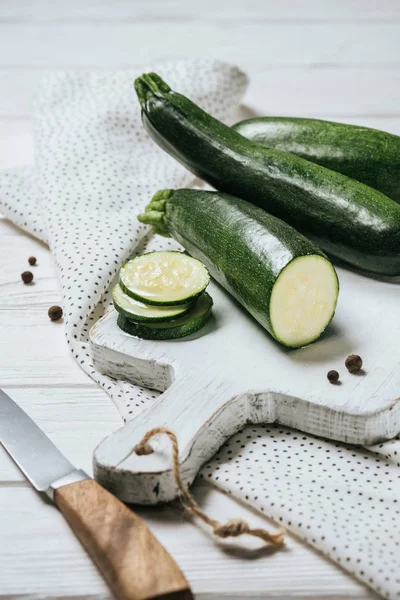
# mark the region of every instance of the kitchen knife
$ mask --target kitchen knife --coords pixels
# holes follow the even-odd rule
[[[117,600],[192,600],[193,596],[187,581],[170,555],[151,533],[144,522],[115,497],[103,488],[83,471],[75,468],[31,419],[5,392],[0,389],[0,442],[35,488],[49,497],[59,509],[82,544],[99,569]]]

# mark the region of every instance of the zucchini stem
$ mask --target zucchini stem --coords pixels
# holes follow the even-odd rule
[[[165,189],[167,190],[159,190],[153,197],[150,202],[145,208],[144,213],[139,214],[137,218],[141,223],[151,225],[153,228],[154,232],[165,237],[170,237],[167,227],[164,220],[166,203],[172,194],[172,190]]]
[[[140,103],[142,105],[153,95],[160,95],[170,92],[170,87],[155,73],[147,73],[149,74],[144,74],[137,78],[134,83],[134,87]]]

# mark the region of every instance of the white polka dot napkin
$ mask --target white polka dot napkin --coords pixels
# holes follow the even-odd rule
[[[133,90],[133,78],[149,70],[157,71],[172,86],[221,119],[229,119],[243,96],[247,82],[246,76],[236,68],[224,63],[199,60],[166,63],[142,69],[113,72],[55,73],[45,80],[38,94],[35,109],[35,168],[23,168],[0,173],[0,211],[20,227],[48,243],[55,260],[62,290],[67,343],[80,366],[107,391],[116,404],[124,421],[132,418],[157,394],[126,382],[112,380],[99,374],[92,366],[88,346],[88,330],[110,304],[110,288],[122,263],[134,253],[177,246],[174,241],[148,236],[135,217],[159,188],[188,186],[193,177],[156,146],[146,135],[141,125],[139,105]],[[368,450],[326,441],[278,426],[248,427],[235,435],[203,469],[202,475],[226,491],[242,499],[299,535],[388,599],[400,598],[400,441],[394,440]]]

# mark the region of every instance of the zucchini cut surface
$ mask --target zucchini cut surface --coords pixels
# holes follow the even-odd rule
[[[129,320],[123,315],[119,314],[117,322],[118,326],[125,332],[143,339],[160,340],[167,340],[178,339],[192,334],[198,331],[204,326],[210,315],[213,303],[212,299],[207,292],[203,292],[194,306],[184,315],[179,317],[173,321],[162,323],[136,323]]]
[[[144,304],[136,300],[124,293],[120,285],[118,283],[113,289],[112,293],[114,306],[116,310],[127,318],[136,322],[162,322],[172,320],[191,310],[191,304],[187,304],[174,306],[157,306]]]
[[[129,261],[120,270],[120,285],[124,293],[141,302],[152,305],[171,306],[189,303],[195,300],[206,288],[210,279],[208,271],[200,261],[177,251],[159,251],[142,255]]]
[[[271,323],[276,339],[285,345],[291,347],[299,347],[304,346],[318,339],[333,318],[336,306],[339,288],[337,276],[333,267],[329,261],[322,256],[314,255],[309,255],[294,259],[281,272],[273,288],[270,301],[270,315]]]

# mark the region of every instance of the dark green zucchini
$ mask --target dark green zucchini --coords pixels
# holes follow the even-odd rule
[[[232,126],[237,132],[249,139],[272,148],[289,152],[373,187],[400,204],[400,137],[386,132],[362,126],[346,124],[314,119],[282,117],[261,117],[243,121]]]
[[[173,191],[164,189],[156,194],[144,213],[138,217],[141,222],[153,225],[155,231],[163,235],[170,235],[180,242],[189,253],[204,263],[213,277],[245,307],[276,340],[288,347],[298,347],[306,345],[318,339],[334,315],[339,288],[336,273],[332,265],[319,248],[287,224],[252,204],[224,193],[182,189]]]
[[[142,107],[143,123],[154,140],[192,172],[220,190],[247,200],[289,223],[315,241],[328,253],[362,269],[386,275],[400,275],[400,205],[368,186],[284,151],[268,148],[248,139],[210,116],[185,97],[172,91],[156,74],[146,74],[135,80],[135,88]]]

